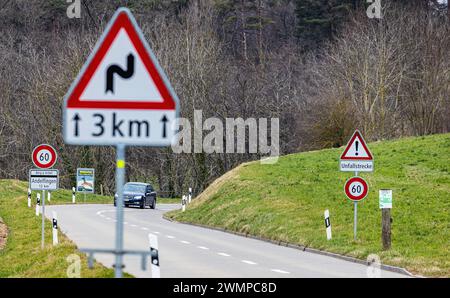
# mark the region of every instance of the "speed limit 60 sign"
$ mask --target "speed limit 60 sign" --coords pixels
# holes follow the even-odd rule
[[[360,177],[353,177],[349,179],[348,179],[344,187],[345,192],[348,198],[353,201],[360,201],[364,199],[367,196],[368,192],[368,185],[366,181]]]
[[[39,168],[46,169],[48,169],[54,166],[56,162],[57,158],[56,150],[51,146],[46,144],[42,144],[36,147],[35,147],[32,153],[32,160],[35,166]]]

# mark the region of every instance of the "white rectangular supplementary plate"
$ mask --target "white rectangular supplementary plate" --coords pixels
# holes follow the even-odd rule
[[[33,169],[29,170],[29,186],[31,190],[57,190],[59,187],[59,170],[49,170]]]
[[[373,160],[367,161],[360,161],[344,160],[340,160],[340,171],[349,172],[356,172],[354,171],[361,172],[372,172],[374,167],[373,164]]]
[[[100,110],[96,109],[67,109],[65,130],[66,142],[70,144],[77,144],[94,145],[100,143],[104,145],[127,144],[137,145],[170,146],[174,137],[176,122],[176,112],[173,110],[127,110],[105,109]]]

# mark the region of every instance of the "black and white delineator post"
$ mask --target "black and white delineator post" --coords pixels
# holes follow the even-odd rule
[[[47,197],[49,203],[51,200],[51,192],[49,191],[47,191]]]
[[[324,211],[325,224],[327,237],[327,240],[331,240],[332,239],[331,224],[329,212],[329,210],[328,209]]]
[[[44,249],[45,243],[45,190],[42,190],[42,197],[41,201],[42,205],[41,210],[41,219],[42,217],[41,224],[41,248]]]
[[[148,236],[149,236],[150,249],[151,257],[151,266],[152,278],[160,278],[160,266],[159,257],[158,244],[158,240],[156,235],[150,233]]]
[[[188,199],[189,205],[191,203],[192,195],[192,188],[189,188],[189,192]]]
[[[76,200],[76,188],[74,187],[72,187],[72,203],[75,204]]]
[[[36,214],[36,216],[39,216],[40,212],[40,193],[37,193],[36,210],[35,208]]]
[[[53,244],[54,246],[58,244],[58,230],[57,215],[56,211],[53,211],[52,214],[52,228]]]
[[[27,203],[29,208],[31,208],[31,196],[32,192],[31,194],[31,190],[32,189],[28,188],[27,199]]]
[[[184,212],[186,208],[186,197],[184,194],[182,197],[182,202],[181,200],[182,206],[182,212]]]

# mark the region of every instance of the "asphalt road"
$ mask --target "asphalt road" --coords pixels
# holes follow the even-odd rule
[[[275,277],[368,277],[368,270],[373,272],[372,268],[359,264],[339,259],[280,246],[266,242],[221,232],[188,225],[170,222],[162,218],[163,213],[179,207],[178,205],[158,204],[156,210],[125,208],[124,241],[124,249],[141,250],[149,250],[148,233],[158,235],[161,277],[189,278],[202,277],[270,278]],[[79,248],[114,248],[115,238],[115,208],[111,205],[63,205],[46,207],[46,215],[50,218],[52,210],[57,212],[60,230],[76,243]],[[126,256],[124,260],[125,266],[125,271],[137,277],[151,277],[151,271],[141,271],[141,259],[136,256]],[[107,254],[97,254],[94,259],[110,268],[114,262],[114,256]],[[407,277],[404,275],[381,270],[381,277]]]

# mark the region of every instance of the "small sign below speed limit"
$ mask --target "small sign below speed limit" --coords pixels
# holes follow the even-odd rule
[[[347,196],[350,200],[355,201],[360,201],[364,199],[367,195],[368,193],[368,185],[366,181],[360,177],[353,177],[349,179],[348,179],[345,185],[344,189]]]
[[[57,155],[55,149],[51,146],[46,144],[42,144],[34,148],[32,155],[32,160],[35,166],[39,168],[45,169],[49,169],[55,165],[57,159]]]

